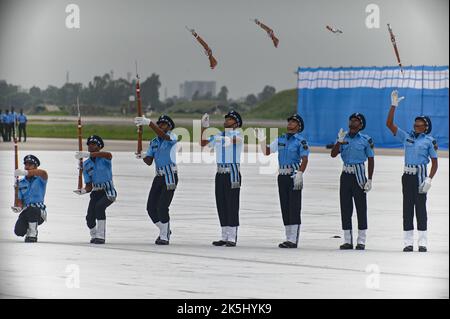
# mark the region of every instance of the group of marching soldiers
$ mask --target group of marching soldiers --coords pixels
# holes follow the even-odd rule
[[[405,160],[404,173],[402,177],[403,209],[404,251],[413,251],[414,241],[414,214],[416,214],[418,235],[418,251],[427,252],[427,221],[426,198],[438,166],[436,141],[430,134],[433,126],[428,116],[415,117],[414,128],[411,132],[406,132],[394,124],[394,115],[401,99],[396,90],[391,93],[391,107],[385,125],[404,145]],[[366,120],[362,113],[354,113],[349,116],[348,131],[340,130],[331,152],[333,158],[340,154],[343,162],[343,169],[340,178],[340,208],[344,241],[339,249],[346,250],[354,248],[352,225],[353,203],[355,203],[358,223],[358,229],[355,249],[365,250],[368,226],[367,217],[367,194],[371,189],[374,170],[374,143],[372,138],[362,132],[366,126]],[[207,138],[203,133],[209,126],[209,115],[202,116],[202,136],[199,144],[214,149],[216,155],[217,171],[215,178],[215,198],[221,229],[221,239],[211,242],[215,246],[235,247],[238,240],[240,190],[242,179],[240,171],[240,160],[244,142],[240,129],[243,123],[239,112],[231,111],[225,115],[224,130],[220,133]],[[254,129],[263,154],[278,153],[279,169],[277,178],[282,218],[285,229],[285,240],[279,244],[279,248],[298,248],[300,235],[303,177],[306,170],[310,151],[308,143],[302,133],[305,125],[301,115],[295,114],[287,118],[287,132],[268,144],[263,130]],[[135,118],[135,125],[149,127],[158,135],[150,142],[147,152],[136,156],[150,166],[154,164],[156,172],[149,194],[147,204],[148,215],[159,230],[155,245],[169,245],[171,233],[169,210],[178,182],[178,174],[175,156],[177,137],[172,131],[176,125],[168,115],[163,115],[155,122],[144,116]],[[92,244],[105,244],[106,208],[116,200],[117,193],[114,187],[111,162],[112,153],[102,151],[104,143],[101,137],[94,135],[87,139],[88,151],[79,151],[74,155],[78,159],[86,159],[83,163],[84,189],[73,191],[80,195],[91,193],[86,219]],[[23,176],[19,183],[19,203],[13,210],[20,213],[15,229],[17,236],[25,236],[25,242],[37,242],[37,226],[46,220],[46,208],[44,202],[45,190],[48,177],[46,171],[39,169],[40,162],[34,155],[27,155],[24,159],[25,170],[15,170],[15,176]],[[432,166],[428,176],[427,167],[431,159]],[[368,161],[368,175],[365,165]]]

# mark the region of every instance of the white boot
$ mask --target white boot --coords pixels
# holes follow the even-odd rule
[[[25,236],[30,237],[36,238],[38,234],[37,227],[37,222],[29,222],[28,224],[27,235]]]
[[[353,245],[353,243],[352,230],[344,230],[344,244],[348,244]]]
[[[235,243],[237,242],[237,231],[238,227],[237,226],[233,227],[228,226],[228,237],[227,241]]]
[[[95,239],[97,234],[97,228],[95,227],[91,228],[90,229],[90,234],[91,240]]]
[[[105,240],[106,224],[106,220],[97,220],[97,225],[96,238],[100,239]]]
[[[357,244],[360,244],[365,245],[366,241],[366,234],[367,230],[358,230],[358,233]]]
[[[161,223],[160,234],[160,236],[159,236],[161,240],[169,241],[170,235],[170,226],[169,222],[165,223]]]
[[[228,228],[227,226],[223,226],[222,228],[221,226],[221,240],[223,241],[227,241],[228,239]]]
[[[285,231],[286,241],[289,241],[291,230],[291,225],[285,225]]]
[[[412,230],[408,230],[410,231],[404,231],[404,245],[405,247],[409,246],[413,246],[414,240],[414,231]]]
[[[289,235],[287,239],[288,241],[297,245],[298,244],[298,240],[300,231],[300,226],[299,224],[295,224],[293,225],[289,225]]]
[[[427,247],[427,231],[418,231],[418,246],[425,247]]]

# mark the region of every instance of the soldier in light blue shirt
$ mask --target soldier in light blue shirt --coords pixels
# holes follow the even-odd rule
[[[3,113],[2,115],[2,110],[0,110],[0,134],[2,138],[2,139],[5,143],[6,140],[5,133],[5,124],[4,122],[5,118]]]
[[[11,142],[12,140],[12,132],[13,122],[11,121],[12,119],[11,117],[8,108],[7,110],[6,108],[5,113],[3,116],[4,131],[5,137],[5,141],[7,142]]]
[[[20,179],[18,186],[18,201],[12,209],[16,213],[20,213],[15,226],[15,234],[21,237],[25,236],[25,242],[37,242],[38,231],[37,228],[46,220],[47,216],[46,208],[44,201],[48,176],[47,171],[37,168],[41,165],[39,159],[33,155],[28,155],[24,157],[24,170],[20,169],[15,170],[15,177],[24,176],[24,178]]]
[[[403,212],[404,247],[403,251],[408,252],[413,251],[414,239],[414,209],[416,213],[419,252],[427,252],[427,211],[426,207],[427,193],[431,186],[431,181],[437,171],[438,167],[437,142],[430,134],[432,130],[432,124],[431,119],[427,116],[419,116],[415,118],[414,130],[409,132],[405,132],[394,123],[394,115],[399,103],[404,97],[398,97],[398,91],[394,90],[391,94],[391,105],[386,124],[390,130],[401,142],[404,146],[405,154],[404,169],[404,173],[402,177]],[[427,165],[430,161],[430,158],[432,163],[429,177],[427,173]]]
[[[173,198],[176,187],[178,183],[178,173],[176,163],[176,150],[177,136],[171,132],[175,127],[173,120],[168,115],[161,115],[155,124],[151,119],[144,116],[135,118],[135,124],[138,126],[148,126],[158,135],[151,142],[143,160],[149,167],[155,162],[155,176],[148,196],[147,207],[147,211],[149,216],[160,232],[155,242],[158,245],[168,245],[171,233],[170,226],[169,208]],[[137,154],[138,159],[142,159],[142,154]]]
[[[344,231],[344,244],[340,245],[340,250],[353,249],[352,217],[353,211],[353,199],[356,207],[358,223],[358,235],[356,249],[360,250],[364,250],[366,245],[367,219],[367,193],[372,189],[372,179],[374,168],[374,144],[371,137],[360,132],[366,127],[366,120],[362,113],[353,113],[349,118],[349,132],[347,133],[341,128],[338,134],[338,139],[331,151],[331,155],[334,159],[340,152],[343,163],[343,170],[340,179],[340,201],[342,228]],[[368,161],[368,178],[366,177],[365,166],[365,161]]]
[[[279,244],[279,248],[297,248],[300,234],[302,194],[303,184],[303,175],[306,169],[310,152],[308,144],[306,140],[301,133],[304,129],[304,122],[302,118],[299,114],[295,114],[287,118],[287,133],[282,135],[274,140],[268,147],[266,144],[266,138],[263,131],[256,129],[256,135],[260,142],[261,148],[264,155],[269,155],[278,151],[279,172],[278,179],[278,185],[280,204],[282,212],[283,223],[285,227],[286,241]]]
[[[221,246],[232,247],[236,246],[237,240],[237,234],[239,223],[239,206],[241,181],[240,166],[240,159],[243,146],[243,138],[239,130],[242,126],[242,119],[239,113],[233,110],[225,114],[224,131],[219,134],[205,138],[203,133],[209,125],[209,114],[204,114],[201,121],[202,125],[200,145],[203,147],[208,145],[216,151],[217,173],[215,179],[215,192],[216,202],[222,233],[222,238],[212,243],[215,246]]]
[[[21,142],[22,135],[23,133],[24,138],[24,142],[26,142],[27,137],[26,128],[27,122],[27,118],[25,114],[23,112],[23,108],[22,110],[21,108],[20,113],[17,117],[17,120],[19,124],[18,126],[19,134],[19,142]]]
[[[97,244],[105,244],[106,218],[106,208],[110,206],[116,199],[117,195],[113,182],[112,167],[112,154],[108,152],[103,152],[104,143],[101,137],[96,135],[92,135],[87,140],[88,151],[77,151],[74,157],[78,160],[83,158],[87,158],[83,164],[83,176],[85,184],[85,188],[73,191],[79,195],[90,193],[90,199],[86,219],[87,225],[90,231],[91,238],[90,243]]]

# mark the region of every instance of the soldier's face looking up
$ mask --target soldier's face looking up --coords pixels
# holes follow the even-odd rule
[[[237,125],[237,123],[235,119],[230,117],[226,117],[224,123],[224,128],[235,128]]]
[[[164,122],[160,122],[158,125],[161,130],[165,132],[168,132],[170,130],[170,126],[166,123]]]
[[[353,118],[349,120],[349,126],[348,126],[351,132],[357,132],[362,128],[362,124],[360,120],[356,118]]]
[[[295,133],[299,131],[300,127],[299,123],[295,120],[289,120],[287,126],[287,131],[290,133]]]
[[[88,151],[92,153],[93,152],[97,152],[101,149],[100,148],[97,144],[93,143],[89,143],[88,146]]]
[[[427,128],[426,123],[422,120],[416,120],[414,124],[414,129],[415,133],[419,133],[417,134],[423,133],[425,132]]]

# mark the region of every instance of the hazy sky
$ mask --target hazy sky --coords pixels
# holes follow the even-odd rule
[[[128,0],[0,0],[0,79],[29,88],[34,85],[45,88],[49,85],[61,86],[66,80],[66,70],[70,71],[70,81],[86,84],[95,76],[114,70],[114,78],[125,77],[128,71],[134,72],[134,60],[138,59],[141,76],[147,76],[154,72],[160,75],[162,98],[166,87],[169,96],[179,94],[179,84],[186,80],[216,80],[218,86],[228,86],[230,96],[235,98],[261,91],[265,84],[276,86],[277,91],[296,87],[296,77],[294,73],[298,66],[348,66],[395,65],[396,61],[385,24],[390,22],[396,35],[403,65],[449,65],[449,0],[384,0],[380,1],[346,0],[286,0],[282,1],[266,0]],[[192,27],[209,43],[219,63],[215,70],[210,70],[208,61],[200,46],[185,29],[185,25]],[[66,7],[70,2],[80,6],[81,29],[66,29]],[[380,29],[366,28],[366,6],[372,3],[380,7]],[[280,41],[279,47],[275,49],[263,30],[251,22],[249,18],[258,18],[273,28]],[[337,36],[324,29],[327,24],[341,28],[345,33]]]

